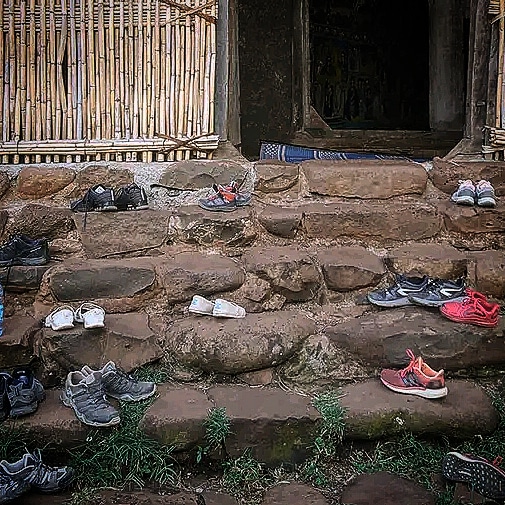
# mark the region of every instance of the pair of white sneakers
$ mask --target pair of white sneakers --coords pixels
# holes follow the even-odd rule
[[[245,318],[246,312],[244,308],[232,302],[219,298],[213,302],[199,295],[195,295],[192,300],[188,309],[189,312],[201,315],[209,315],[222,318]]]
[[[76,309],[68,305],[63,305],[56,308],[45,318],[45,326],[50,328],[56,331],[73,328],[75,322],[82,323],[85,329],[99,328],[104,327],[105,310],[97,304],[90,302],[84,302]]]

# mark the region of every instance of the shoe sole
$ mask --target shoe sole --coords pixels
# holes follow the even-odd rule
[[[213,314],[212,310],[211,312],[209,312],[201,311],[193,309],[192,310],[191,308],[187,310],[191,313],[192,313],[200,315],[208,315],[212,316]]]
[[[217,212],[231,212],[237,209],[236,205],[232,207],[208,207],[204,205],[199,202],[199,207],[205,210]]]
[[[493,199],[489,197],[485,197],[485,198],[478,199],[477,204],[478,206],[485,207],[495,207],[496,205],[496,201]]]
[[[26,259],[19,258],[15,258],[9,261],[0,261],[0,267],[17,266],[39,266],[47,264],[49,261],[49,259],[45,257],[41,257],[37,258],[24,258]]]
[[[418,396],[428,399],[438,399],[447,396],[448,392],[447,387],[442,388],[434,390],[432,389],[425,389],[403,388],[397,387],[390,384],[384,381],[381,376],[380,380],[386,387],[395,392],[400,393]]]
[[[215,313],[213,312],[212,316],[219,318],[231,318],[240,319],[245,318],[245,314],[243,315],[234,315],[223,313]]]
[[[109,393],[107,393],[107,395],[118,400],[125,401],[137,402],[140,401],[147,399],[154,395],[156,393],[157,389],[156,384],[152,392],[145,394],[141,396],[133,396],[128,393],[121,395],[117,395]]]
[[[498,323],[498,319],[491,321],[480,320],[467,318],[461,318],[457,316],[449,314],[441,310],[441,312],[444,316],[450,320],[455,322],[471,324],[484,327],[495,327]]]
[[[441,307],[443,304],[451,302],[460,302],[469,297],[467,296],[469,295],[463,294],[461,296],[456,298],[444,300],[431,300],[421,299],[413,297],[409,297],[409,299],[413,304],[421,306],[432,307]]]
[[[442,464],[442,474],[447,479],[459,482],[465,482],[471,484],[474,491],[487,498],[498,499],[505,499],[505,477],[499,469],[495,467],[490,463],[470,458],[462,454],[454,452],[449,452],[444,458]]]
[[[408,306],[412,305],[412,304],[407,297],[395,300],[387,301],[381,301],[375,300],[367,296],[368,301],[372,304],[375,305],[382,307],[397,307]]]
[[[471,206],[475,205],[475,199],[470,196],[463,196],[461,197],[456,197],[451,200],[459,205],[461,205]]]
[[[118,416],[113,418],[109,421],[105,423],[101,423],[89,420],[81,413],[76,409],[75,405],[69,397],[63,392],[60,397],[63,404],[67,407],[72,408],[78,420],[87,425],[97,427],[105,427],[112,426],[116,425],[120,423],[120,417]]]

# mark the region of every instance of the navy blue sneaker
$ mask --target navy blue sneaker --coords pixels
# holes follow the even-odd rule
[[[7,388],[7,378],[2,374],[0,374],[0,422],[4,421],[9,415],[10,411],[10,405],[8,397]]]
[[[18,417],[30,414],[36,411],[40,402],[44,400],[45,396],[45,392],[42,385],[33,375],[32,371],[28,368],[16,368],[11,376],[5,373],[1,374],[6,378],[7,384],[7,393],[10,406],[10,417]]]
[[[430,278],[427,275],[421,278],[415,277],[408,277],[400,274],[396,275],[394,284],[384,289],[371,292],[367,295],[369,302],[375,305],[383,307],[398,307],[412,305],[412,301],[408,297],[414,294],[420,293],[424,291],[430,282]]]
[[[426,289],[418,293],[413,293],[409,295],[409,299],[413,304],[431,307],[439,307],[448,302],[459,302],[467,298],[466,288],[464,279],[461,278],[455,281],[440,279],[435,279],[430,282]]]
[[[17,481],[7,476],[2,474],[0,469],[0,504],[8,503],[16,499],[28,491],[31,487],[29,483],[24,481]]]

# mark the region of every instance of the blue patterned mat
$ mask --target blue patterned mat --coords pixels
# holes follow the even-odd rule
[[[330,150],[323,150],[273,142],[261,142],[259,159],[274,159],[292,163],[296,163],[308,160],[349,160],[358,159],[381,160],[423,161],[400,156],[388,155],[368,153],[341,152]]]

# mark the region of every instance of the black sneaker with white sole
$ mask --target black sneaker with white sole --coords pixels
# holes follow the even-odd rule
[[[505,471],[498,467],[501,458],[498,458],[492,463],[484,458],[472,455],[455,452],[448,452],[444,458],[442,464],[442,474],[446,479],[458,482],[468,483],[472,489],[483,497],[495,500],[505,500]]]
[[[463,300],[468,297],[464,279],[461,278],[455,281],[440,279],[434,279],[429,284],[422,292],[409,295],[409,299],[413,304],[431,307],[439,307],[448,302],[458,302]]]
[[[117,210],[114,191],[113,188],[100,184],[99,184],[89,189],[82,198],[71,203],[71,210],[75,212],[108,211],[113,211]]]
[[[426,288],[430,281],[430,277],[426,276],[421,278],[417,277],[408,277],[401,275],[396,275],[394,284],[384,289],[371,292],[367,295],[369,302],[375,305],[383,307],[399,307],[408,305],[412,305],[409,299],[409,296],[416,293],[420,293]]]
[[[118,210],[139,210],[148,209],[148,204],[147,195],[144,189],[133,182],[132,184],[119,188],[116,192],[115,204],[116,204]]]
[[[47,264],[50,260],[48,242],[46,239],[33,239],[21,234],[15,236],[8,241],[4,245],[0,246],[0,267],[19,265],[26,266],[34,266]]]

